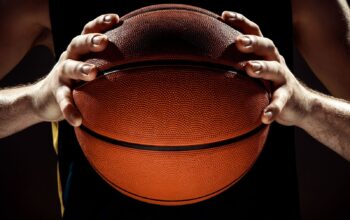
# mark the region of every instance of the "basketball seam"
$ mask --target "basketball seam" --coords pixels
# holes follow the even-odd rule
[[[168,146],[150,145],[133,143],[115,139],[98,133],[87,127],[83,125],[80,126],[80,129],[84,132],[95,138],[111,144],[140,150],[159,151],[185,151],[198,150],[220,147],[230,144],[235,143],[248,138],[256,134],[264,129],[268,125],[262,124],[249,131],[248,132],[232,138],[220,141],[210,143],[206,144],[188,145],[182,146],[184,145],[178,146]]]
[[[254,78],[250,77],[243,71],[237,69],[233,67],[218,63],[192,61],[186,60],[158,60],[156,61],[148,61],[136,62],[124,64],[117,66],[112,67],[105,70],[100,70],[97,74],[95,81],[107,75],[114,73],[118,71],[124,71],[142,68],[145,68],[157,66],[167,66],[165,67],[173,66],[180,67],[178,66],[191,67],[202,68],[222,71],[233,72],[241,76],[246,77],[258,83],[262,88],[266,89],[266,95],[270,101],[269,94],[269,88],[265,85],[261,79]],[[84,82],[82,81],[76,85],[74,89],[81,89],[85,85],[92,82]]]
[[[109,68],[110,69],[103,70],[98,73],[99,75],[101,74],[106,75],[113,72],[120,70],[126,70],[138,68],[144,68],[156,66],[167,66],[165,67],[174,66],[184,66],[202,68],[215,70],[228,71],[233,71],[240,74],[245,75],[247,74],[243,71],[237,69],[232,66],[229,66],[224,64],[204,61],[183,60],[179,59],[173,60],[167,59],[163,59],[165,60],[152,60],[148,61],[148,60],[137,62],[123,64]]]

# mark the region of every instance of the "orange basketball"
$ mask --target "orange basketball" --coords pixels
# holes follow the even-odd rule
[[[101,177],[118,191],[136,199],[150,203],[164,205],[179,205],[195,203],[212,197],[224,191],[237,182],[253,165],[263,147],[268,131],[268,126],[263,125],[260,120],[263,109],[269,104],[269,95],[262,82],[251,78],[236,70],[238,63],[249,58],[235,50],[234,39],[239,33],[221,20],[219,15],[200,8],[184,5],[165,4],[146,7],[122,16],[120,25],[107,33],[111,42],[104,52],[89,55],[87,62],[97,65],[101,75],[96,79],[80,86],[73,91],[74,100],[83,117],[83,125],[75,129],[76,135],[83,151],[91,165]]]

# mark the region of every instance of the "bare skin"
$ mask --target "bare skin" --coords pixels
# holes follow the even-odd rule
[[[223,12],[223,19],[229,24],[246,34],[237,38],[237,47],[241,52],[261,55],[266,60],[257,60],[245,62],[242,66],[251,77],[261,78],[273,81],[274,89],[272,101],[262,114],[262,122],[268,124],[275,121],[285,125],[294,125],[302,128],[314,137],[347,159],[350,160],[350,150],[345,146],[350,146],[350,103],[320,94],[307,88],[297,81],[286,65],[283,58],[271,40],[264,38],[258,26],[240,14],[229,12]],[[96,75],[96,67],[78,61],[80,56],[91,51],[100,51],[104,49],[108,40],[106,36],[100,33],[112,28],[118,21],[118,16],[114,14],[100,16],[86,25],[81,35],[74,38],[50,73],[43,79],[35,84],[17,88],[5,89],[0,91],[0,138],[10,135],[29,126],[42,121],[57,121],[65,119],[73,126],[79,126],[81,122],[81,116],[74,104],[71,93],[71,86],[73,81],[78,80],[89,81],[94,79]],[[45,45],[52,49],[52,39],[50,33],[48,6],[47,0],[35,0],[44,4],[24,4],[16,9],[21,11],[21,16],[30,16],[29,20],[20,20],[5,12],[1,15],[1,20],[10,22],[1,22],[0,29],[9,31],[9,35],[0,35],[0,42],[7,42],[0,45],[0,60],[6,60],[6,65],[0,65],[0,78],[7,74],[32,47],[41,44]],[[321,79],[327,74],[333,77],[343,77],[344,81],[350,80],[350,76],[345,74],[344,71],[349,72],[348,57],[343,55],[344,50],[340,49],[339,54],[329,57],[330,62],[334,60],[341,60],[339,65],[345,69],[340,71],[338,67],[331,68],[328,72],[315,70]],[[324,79],[324,84],[334,93],[346,97],[350,92],[346,83],[338,85],[337,81]],[[306,43],[299,43],[301,51],[311,49],[310,61],[314,66],[323,65],[324,59],[312,54],[318,52],[316,46],[311,46]],[[333,39],[335,44],[334,34],[324,33],[325,37],[321,37],[318,43],[328,43],[329,39]],[[14,7],[19,0],[3,2],[7,8]],[[296,22],[299,28],[306,28],[311,23]],[[342,1],[328,0],[327,8],[334,2],[339,5]],[[297,4],[294,4],[294,15],[298,10]],[[23,30],[26,30],[26,39],[23,38]],[[343,36],[345,43],[350,39]],[[344,23],[348,25],[349,19]],[[332,25],[338,25],[335,21]],[[344,25],[343,21],[339,25]]]
[[[97,71],[95,66],[78,61],[80,56],[88,53],[92,51],[96,52],[104,50],[107,45],[107,37],[97,32],[104,32],[112,27],[118,22],[119,18],[116,14],[103,15],[88,23],[84,28],[82,34],[74,38],[68,46],[66,51],[62,53],[59,60],[48,75],[45,78],[34,84],[15,88],[4,89],[0,91],[0,118],[1,122],[0,129],[0,137],[4,137],[37,123],[45,121],[59,121],[65,119],[73,126],[79,126],[81,123],[81,117],[80,113],[76,108],[71,95],[71,88],[73,81],[79,80],[90,81],[96,77]]]
[[[346,159],[350,161],[350,103],[346,101],[322,94],[307,87],[299,82],[294,76],[287,66],[283,57],[270,39],[264,38],[259,28],[254,22],[250,21],[242,15],[232,12],[224,12],[222,16],[225,21],[232,26],[241,29],[238,24],[245,22],[244,31],[247,35],[242,35],[236,38],[236,45],[239,50],[244,53],[254,53],[264,58],[266,60],[253,60],[243,63],[243,67],[249,76],[272,81],[273,85],[273,93],[271,102],[265,109],[262,115],[262,123],[269,124],[274,121],[287,126],[296,126],[303,129],[316,139],[333,150]]]

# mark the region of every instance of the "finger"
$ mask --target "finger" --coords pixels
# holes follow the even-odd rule
[[[262,117],[262,121],[263,123],[268,124],[272,123],[278,116],[282,111],[284,107],[289,99],[291,95],[291,94],[287,88],[286,85],[284,85],[276,90],[273,94],[271,103],[265,108]]]
[[[239,31],[245,34],[261,36],[263,36],[260,29],[258,25],[241,14],[234,12],[228,11],[224,11],[222,14],[222,18],[226,24],[227,23],[230,26]]]
[[[280,56],[278,50],[274,44],[270,39],[262,37],[251,35],[238,35],[236,39],[236,46],[238,50],[244,53],[253,53],[257,55],[262,57],[267,60],[272,60],[281,61]]]
[[[245,70],[248,75],[255,78],[259,78],[272,81],[275,86],[279,86],[286,83],[286,74],[284,69],[281,65],[281,64],[276,61],[257,61],[253,60],[255,61],[250,61],[246,62],[245,66]]]
[[[74,38],[73,39],[67,48],[67,52],[66,57],[68,59],[79,59],[80,56],[86,54],[90,52],[97,52],[101,51],[105,49],[108,43],[108,40],[106,35],[100,34],[87,34],[85,35],[80,35]]]
[[[102,33],[107,31],[116,25],[119,21],[119,16],[116,14],[104,14],[87,23],[84,27],[82,34],[95,33]]]
[[[64,61],[63,60],[61,67],[61,72],[60,76],[65,80],[66,79],[72,80],[70,79],[77,80],[90,81],[96,78],[97,72],[98,72],[96,66],[92,64],[89,64],[79,61],[69,59]]]
[[[73,101],[71,89],[67,86],[63,86],[59,87],[56,93],[56,100],[59,105],[59,106],[64,118],[68,121],[68,123],[75,127],[80,126],[82,122],[82,118],[80,113],[77,109]]]

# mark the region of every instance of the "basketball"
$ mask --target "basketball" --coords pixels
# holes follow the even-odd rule
[[[262,110],[269,104],[269,93],[263,82],[249,77],[243,72],[237,70],[240,62],[250,59],[249,55],[238,52],[234,40],[240,33],[222,21],[219,15],[203,9],[187,5],[161,4],[139,9],[121,17],[119,25],[106,33],[110,41],[105,51],[91,54],[83,58],[89,63],[95,64],[100,72],[95,80],[80,85],[73,90],[73,98],[83,117],[83,124],[75,130],[76,136],[87,159],[96,172],[109,184],[121,193],[144,202],[161,205],[182,205],[196,203],[218,195],[236,183],[250,170],[263,148],[270,127],[261,123]]]

